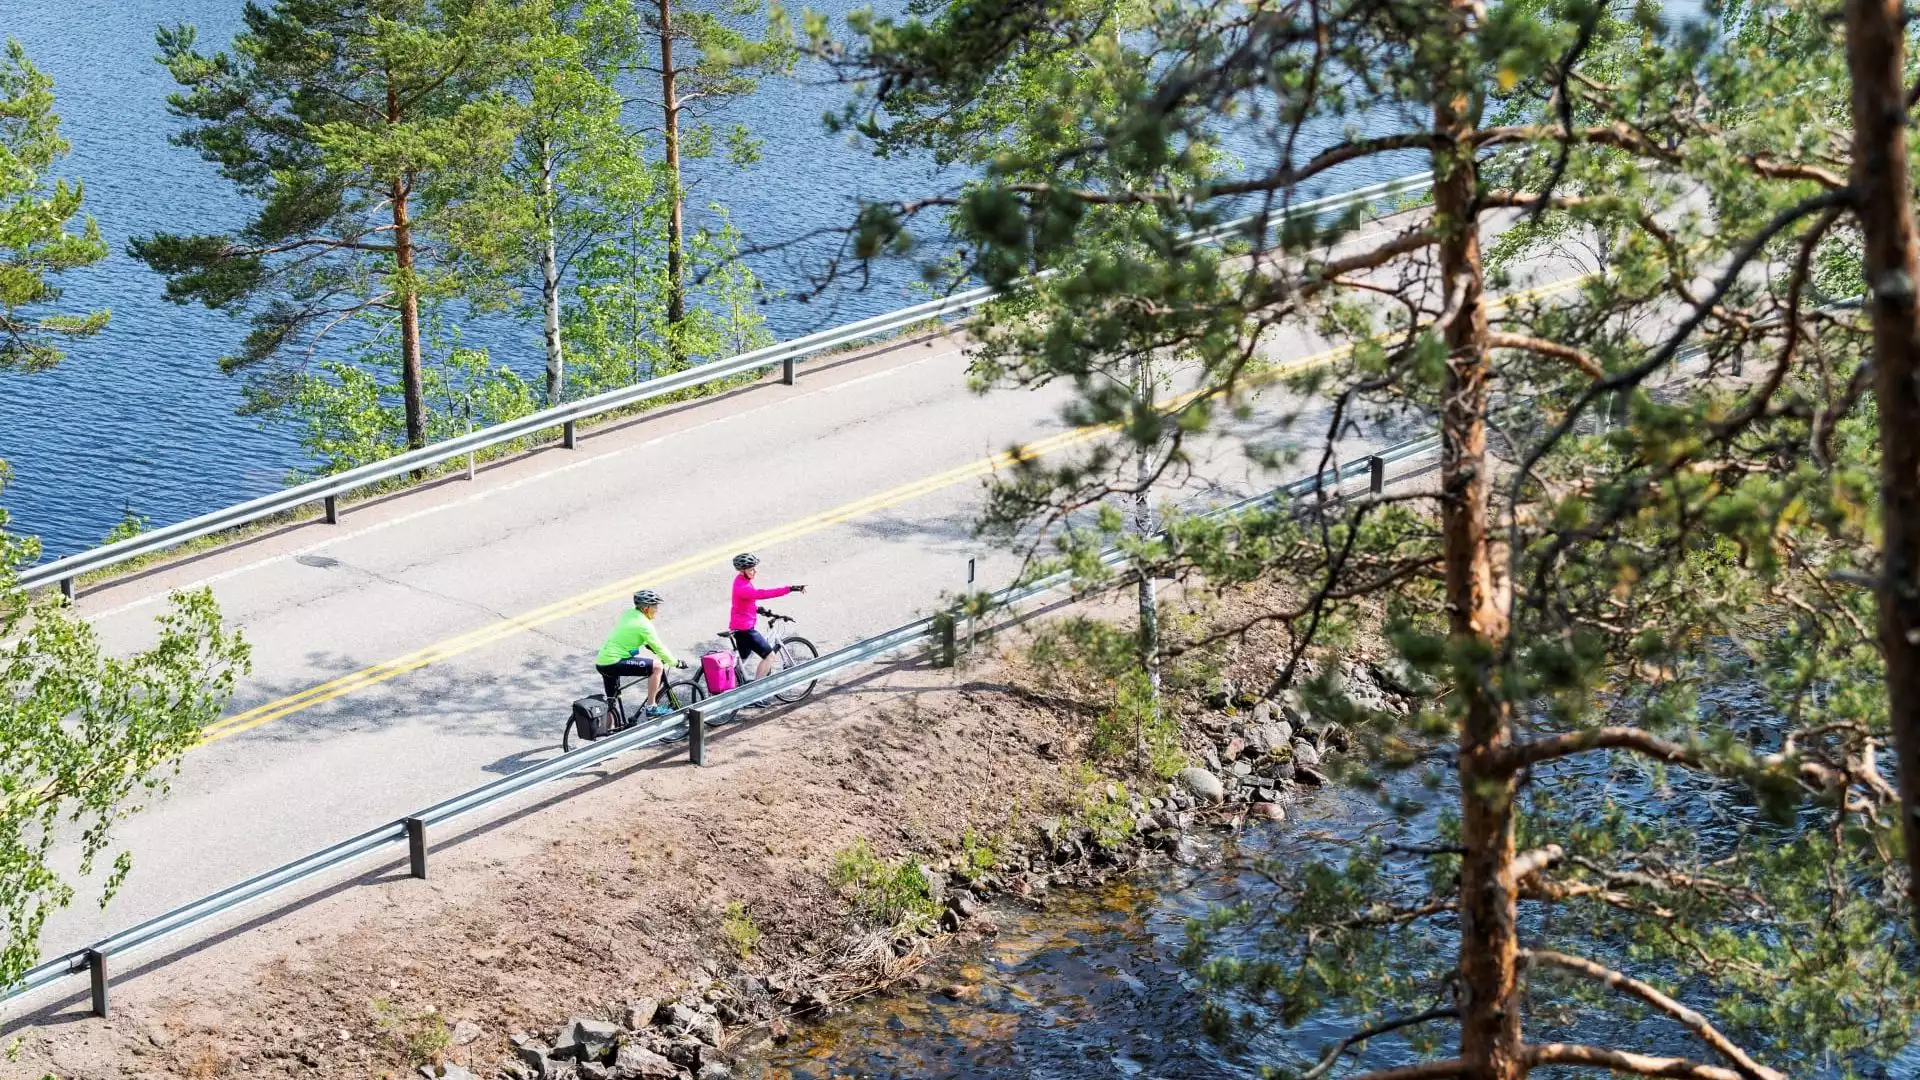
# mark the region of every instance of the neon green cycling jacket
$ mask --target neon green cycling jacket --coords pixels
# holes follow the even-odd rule
[[[664,665],[673,666],[678,662],[661,641],[651,621],[638,608],[630,608],[621,614],[613,630],[599,651],[596,661],[599,665],[612,664],[638,655],[643,649],[652,652]]]

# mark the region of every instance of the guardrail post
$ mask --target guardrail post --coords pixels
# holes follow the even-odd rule
[[[338,497],[334,495],[328,495],[324,499],[325,520],[327,524],[338,524],[339,520]]]
[[[425,880],[428,876],[427,869],[427,846],[424,820],[414,817],[404,818],[409,845],[410,871],[412,878]]]
[[[70,601],[74,600],[76,596],[76,583],[74,578],[70,577],[65,577],[59,580],[60,591],[64,598]]]
[[[703,711],[698,709],[690,709],[687,714],[689,755],[689,762],[696,766],[704,766],[705,758],[706,717]]]
[[[782,382],[786,385],[790,386],[795,384],[795,357],[789,356],[783,362],[783,371]]]
[[[93,1015],[100,1018],[107,1018],[109,1014],[109,984],[106,954],[96,950],[87,950],[86,961],[91,983],[91,1010]]]
[[[1369,457],[1369,489],[1372,494],[1381,494],[1384,489],[1386,466],[1386,460],[1382,457],[1377,455]]]
[[[570,450],[577,448],[577,436],[576,421],[568,420],[563,425],[563,447]]]

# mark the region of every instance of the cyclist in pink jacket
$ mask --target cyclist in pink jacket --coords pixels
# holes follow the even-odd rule
[[[773,647],[757,628],[757,601],[786,595],[790,592],[804,592],[805,585],[794,585],[765,589],[756,588],[753,583],[759,562],[758,556],[750,552],[735,556],[731,564],[739,572],[732,585],[729,632],[737,653],[744,662],[749,653],[759,658],[754,680],[765,678],[773,666]]]

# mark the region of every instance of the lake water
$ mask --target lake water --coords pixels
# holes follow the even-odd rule
[[[102,264],[64,277],[69,309],[111,308],[109,329],[74,347],[60,369],[32,376],[0,376],[0,452],[15,472],[4,498],[17,530],[41,534],[50,555],[96,543],[129,506],[161,523],[176,520],[274,490],[302,457],[290,431],[235,415],[239,388],[214,365],[245,333],[244,323],[204,308],[175,306],[162,297],[162,280],[124,252],[128,238],[157,230],[215,231],[243,220],[249,205],[198,155],[167,143],[177,124],[165,109],[171,78],[153,59],[155,27],[166,22],[193,21],[207,49],[222,47],[238,27],[242,0],[82,0],[66,4],[0,0],[0,34],[19,38],[36,64],[53,78],[63,133],[74,148],[56,172],[85,182],[87,207],[113,251]],[[708,176],[695,198],[722,201],[755,243],[787,239],[808,229],[847,220],[858,196],[923,190],[936,181],[920,164],[874,161],[823,130],[819,117],[845,95],[844,89],[815,76],[786,82],[735,110],[767,141],[765,161],[744,176]],[[772,302],[767,311],[776,334],[788,336],[913,301],[902,272],[867,289],[808,304]],[[531,373],[541,366],[537,326],[498,319],[479,335],[502,361]],[[762,258],[759,268],[774,284],[797,281],[794,256]]]
[[[208,233],[242,222],[249,206],[198,154],[167,143],[178,123],[165,111],[172,80],[153,58],[155,27],[185,21],[199,27],[203,50],[222,48],[238,27],[243,0],[0,0],[0,34],[19,38],[36,64],[53,78],[62,129],[74,149],[56,172],[85,181],[87,206],[112,250],[105,262],[64,278],[68,310],[111,308],[112,322],[97,338],[75,345],[58,370],[32,376],[0,376],[0,456],[12,464],[15,478],[0,502],[12,512],[14,530],[40,534],[50,556],[96,544],[129,507],[163,524],[272,491],[303,458],[290,430],[235,415],[239,386],[214,365],[244,335],[245,323],[203,308],[175,306],[163,299],[162,280],[124,252],[129,238],[159,230]],[[697,203],[723,203],[750,244],[771,244],[850,221],[860,197],[913,197],[949,184],[924,162],[875,160],[824,129],[820,117],[846,100],[847,89],[817,72],[803,73],[732,105],[722,121],[742,121],[766,141],[763,161],[746,172],[691,173]],[[894,263],[862,288],[841,290],[808,304],[773,298],[765,308],[773,332],[784,338],[916,301],[911,267]],[[538,326],[497,318],[466,330],[466,341],[487,345],[496,359],[531,375],[542,367]],[[764,282],[776,290],[797,290],[820,264],[816,247],[751,260]],[[1415,170],[1418,161],[1380,161],[1328,180],[1332,191]],[[853,0],[808,5],[837,18],[860,4]]]

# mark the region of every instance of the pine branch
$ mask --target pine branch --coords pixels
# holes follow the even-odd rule
[[[1344,1037],[1331,1049],[1324,1054],[1316,1065],[1301,1075],[1300,1080],[1317,1080],[1331,1069],[1342,1054],[1352,1047],[1384,1034],[1437,1019],[1457,1018],[1459,1014],[1456,1008],[1449,1006],[1431,1008],[1421,1013],[1389,1019]]]
[[[1585,958],[1548,950],[1525,950],[1520,957],[1522,962],[1543,964],[1578,973],[1643,1002],[1674,1018],[1722,1056],[1732,1062],[1748,1080],[1787,1080],[1783,1074],[1756,1061],[1745,1051],[1716,1029],[1704,1016],[1648,984]]]
[[[1556,1043],[1529,1045],[1522,1049],[1522,1061],[1530,1068],[1551,1065],[1605,1069],[1619,1073],[1684,1080],[1750,1080],[1736,1070],[1682,1058],[1659,1057],[1586,1045]]]
[[[1579,349],[1540,338],[1518,334],[1496,331],[1488,331],[1487,342],[1490,347],[1520,350],[1567,361],[1590,378],[1597,379],[1604,378],[1605,372],[1599,362]]]

